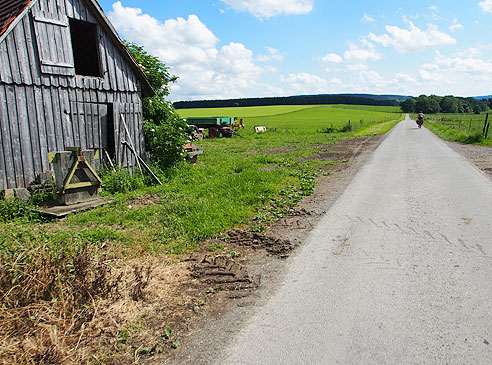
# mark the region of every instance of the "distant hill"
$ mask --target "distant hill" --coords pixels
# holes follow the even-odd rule
[[[410,98],[412,98],[412,96],[394,95],[384,95],[364,94],[339,94],[343,96],[359,97],[372,99],[379,100],[395,100],[400,102]]]
[[[288,105],[309,105],[338,104],[361,105],[390,106],[398,106],[400,102],[410,98],[410,96],[390,95],[355,94],[321,94],[317,95],[303,95],[283,97],[248,98],[238,99],[212,100],[190,101],[178,101],[173,104],[176,109],[203,108],[231,107],[246,106]]]
[[[489,95],[485,96],[478,96],[474,97],[475,99],[482,100],[487,100],[492,98],[492,95]]]

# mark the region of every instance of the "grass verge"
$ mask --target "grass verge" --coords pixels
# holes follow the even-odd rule
[[[427,116],[426,121],[426,127],[438,136],[444,140],[468,144],[473,144],[487,146],[492,146],[492,129],[489,133],[488,138],[484,138],[483,131],[485,117],[484,113],[476,115],[450,114],[440,114]]]

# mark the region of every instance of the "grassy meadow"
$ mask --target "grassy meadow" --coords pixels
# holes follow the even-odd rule
[[[312,154],[329,149],[329,145],[341,138],[385,133],[402,118],[400,113],[383,112],[379,107],[366,107],[362,110],[351,106],[282,106],[276,107],[232,108],[199,110],[195,109],[178,111],[181,116],[235,115],[243,118],[246,128],[239,131],[243,137],[208,139],[196,142],[204,152],[194,166],[184,163],[160,175],[163,186],[141,187],[134,191],[124,194],[109,195],[116,201],[112,204],[86,212],[75,214],[62,221],[38,222],[21,218],[0,223],[0,253],[13,255],[24,249],[47,245],[53,252],[74,251],[83,245],[112,247],[118,255],[145,252],[179,253],[190,250],[200,241],[208,237],[213,237],[233,227],[251,225],[251,219],[261,210],[273,211],[264,220],[280,214],[312,191],[316,170],[322,162],[306,159]],[[252,126],[265,124],[269,130],[265,133],[255,134]],[[339,132],[351,120],[352,131]]]
[[[426,126],[437,135],[445,140],[471,144],[477,144],[487,146],[492,146],[492,129],[489,129],[488,138],[484,139],[482,135],[486,114],[485,112],[480,114],[436,114],[426,116]],[[489,118],[489,122],[492,122],[492,118]]]

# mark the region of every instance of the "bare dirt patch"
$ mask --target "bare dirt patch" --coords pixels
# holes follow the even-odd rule
[[[128,205],[136,207],[150,205],[159,204],[162,202],[162,198],[159,195],[155,194],[146,194],[144,195],[134,199],[128,200],[127,203]]]

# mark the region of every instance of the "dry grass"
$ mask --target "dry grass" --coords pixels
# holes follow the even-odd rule
[[[175,262],[161,257],[142,257],[132,260],[111,260],[105,257],[97,258],[96,252],[91,252],[86,246],[70,258],[65,256],[55,258],[50,256],[46,246],[20,253],[13,259],[2,259],[0,273],[1,302],[0,313],[0,364],[76,364],[93,362],[98,363],[130,363],[148,355],[149,346],[162,352],[170,349],[182,323],[186,322],[182,316],[183,309],[193,315],[191,310],[196,304],[197,291],[193,286],[187,264]],[[172,337],[164,336],[167,327],[173,327]]]
[[[111,277],[111,268],[108,260],[104,257],[98,258],[85,246],[71,257],[62,254],[60,257],[53,257],[47,247],[41,246],[37,248],[18,252],[12,257],[0,257],[0,339],[0,357],[3,363],[57,363],[77,362],[77,349],[86,324],[91,321],[96,313],[96,299],[101,298],[110,298],[118,295],[119,277]]]

